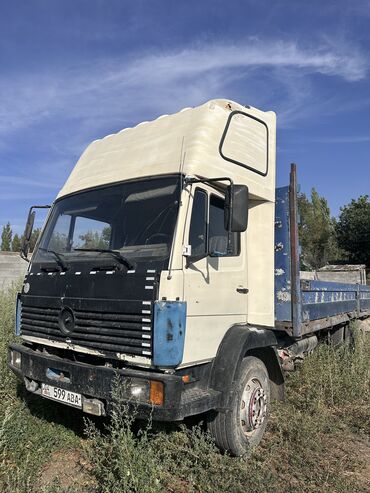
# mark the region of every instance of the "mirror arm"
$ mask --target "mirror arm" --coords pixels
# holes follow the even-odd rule
[[[51,205],[35,205],[31,206],[30,211],[31,212],[32,210],[37,208],[38,209],[47,209],[51,208]]]
[[[192,256],[187,256],[186,259],[186,268],[188,268],[194,263],[205,258],[209,255],[208,253],[204,252],[204,253]]]
[[[20,257],[24,260],[29,263],[30,261],[23,251],[20,251]]]
[[[185,186],[189,184],[198,183],[211,183],[223,181],[228,181],[232,187],[233,185],[233,181],[231,178],[227,177],[207,178],[196,178],[192,176],[185,176],[184,182]]]

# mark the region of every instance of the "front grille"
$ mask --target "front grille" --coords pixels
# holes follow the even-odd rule
[[[21,319],[21,335],[30,336],[68,343],[102,351],[135,355],[152,356],[152,316],[151,304],[144,302],[145,305],[140,302],[127,302],[127,306],[132,313],[120,313],[89,311],[74,308],[75,326],[72,332],[65,336],[59,326],[59,316],[62,309],[56,308],[23,305]]]

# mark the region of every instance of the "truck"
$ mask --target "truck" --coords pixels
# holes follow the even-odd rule
[[[265,431],[272,399],[284,400],[284,376],[297,359],[313,351],[320,338],[329,337],[337,343],[345,338],[349,321],[370,316],[370,286],[300,280],[296,168],[293,164],[289,186],[275,189],[276,114],[220,99],[134,126],[92,142],[85,150],[52,205],[29,264],[16,307],[16,333],[21,339],[9,345],[8,364],[29,392],[100,417],[111,414],[114,398],[114,386],[120,386],[123,400],[134,407],[138,418],[178,422],[190,416],[203,415],[218,447],[238,457],[259,443]],[[26,258],[37,206],[30,207],[21,254]]]

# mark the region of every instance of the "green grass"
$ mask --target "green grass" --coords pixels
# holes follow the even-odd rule
[[[344,346],[336,350],[323,344],[287,380],[287,398],[285,403],[274,403],[267,432],[263,442],[248,459],[235,459],[219,452],[201,424],[194,427],[143,425],[139,431],[121,398],[119,388],[116,392],[115,411],[111,421],[95,425],[87,420],[84,426],[82,414],[72,409],[28,395],[6,367],[6,348],[13,336],[15,290],[0,294],[0,491],[16,493],[76,493],[161,492],[174,493],[197,492],[314,492],[329,491],[335,493],[368,492],[370,477],[366,465],[370,458],[370,399],[369,392],[370,340],[358,334],[354,350]]]
[[[55,406],[49,406],[37,399],[28,397],[23,387],[13,374],[7,369],[7,345],[14,339],[14,314],[16,287],[4,293],[0,291],[0,492],[29,493],[37,484],[37,475],[41,468],[49,459],[52,453],[61,448],[67,449],[78,446],[80,439],[75,432],[63,423],[68,423],[70,415],[69,411],[63,415]]]

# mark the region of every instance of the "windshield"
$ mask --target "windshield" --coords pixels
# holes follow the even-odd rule
[[[67,197],[56,202],[32,262],[55,261],[57,252],[68,263],[75,260],[81,260],[81,256],[95,257],[103,252],[99,250],[116,250],[126,258],[134,261],[147,260],[165,260],[169,258],[178,210],[179,198],[179,177],[171,176],[123,183],[80,193]]]

